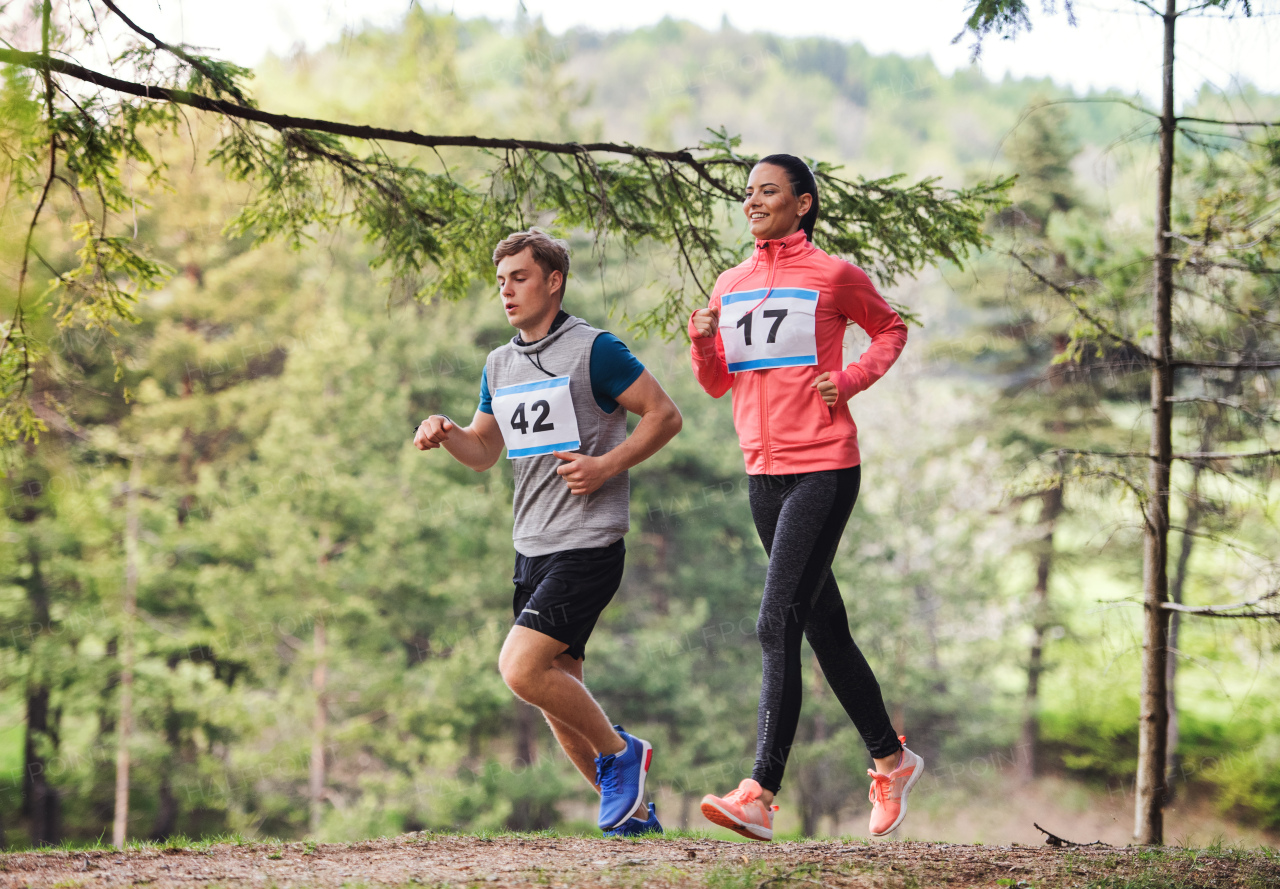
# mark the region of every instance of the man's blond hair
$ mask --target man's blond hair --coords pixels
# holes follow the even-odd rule
[[[528,230],[514,233],[498,243],[493,252],[493,261],[496,267],[502,259],[519,253],[529,247],[535,261],[547,277],[553,271],[559,271],[562,275],[562,282],[558,295],[563,299],[570,266],[570,258],[568,241],[554,238],[537,227]]]

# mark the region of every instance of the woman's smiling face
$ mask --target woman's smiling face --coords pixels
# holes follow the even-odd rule
[[[743,208],[751,234],[758,240],[770,240],[783,238],[799,230],[801,220],[812,205],[812,197],[806,193],[797,197],[794,193],[785,169],[776,165],[763,163],[755,166],[750,173],[743,203]]]

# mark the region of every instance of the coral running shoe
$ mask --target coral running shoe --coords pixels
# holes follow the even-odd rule
[[[868,774],[872,779],[869,795],[873,808],[870,819],[870,835],[877,837],[887,835],[899,826],[907,814],[907,799],[910,791],[924,771],[924,760],[905,746],[905,736],[898,736],[903,745],[898,766],[887,776],[868,768]]]
[[[708,820],[750,839],[765,841],[772,840],[773,834],[772,825],[778,806],[767,807],[760,799],[762,788],[754,779],[743,779],[739,786],[722,798],[709,794],[704,797],[701,804],[701,811]]]

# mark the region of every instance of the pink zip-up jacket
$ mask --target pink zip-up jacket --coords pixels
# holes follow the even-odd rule
[[[694,372],[701,386],[716,399],[732,389],[733,416],[748,474],[780,475],[847,468],[860,464],[856,427],[848,407],[848,400],[880,379],[894,363],[907,343],[907,327],[861,269],[812,245],[802,230],[780,240],[757,241],[753,257],[719,276],[708,306],[719,310],[724,296],[758,290],[767,295],[783,288],[817,292],[815,327],[817,364],[730,372],[720,331],[713,337],[696,337],[690,318],[691,353]],[[856,323],[871,336],[871,344],[857,361],[843,366],[843,340],[848,321]],[[828,407],[812,383],[822,372],[830,372],[839,392],[836,405]]]

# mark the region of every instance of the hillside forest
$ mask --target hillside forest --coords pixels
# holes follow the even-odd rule
[[[254,187],[205,162],[213,127],[194,113],[187,129],[152,133],[147,149],[170,165],[166,187],[132,181],[127,231],[162,263],[161,279],[113,329],[61,326],[50,306],[30,311],[53,356],[33,381],[43,430],[36,441],[10,442],[0,495],[0,841],[7,848],[100,838],[112,828],[125,649],[132,678],[130,837],[242,836],[355,840],[416,830],[590,829],[594,799],[533,709],[514,700],[495,668],[511,612],[511,468],[480,473],[411,446],[412,429],[427,414],[473,415],[485,354],[512,336],[486,276],[473,274],[461,299],[422,297],[414,275],[370,264],[375,250],[357,229],[317,230],[296,242],[226,228]],[[989,214],[982,251],[902,277],[884,293],[913,316],[908,348],[890,374],[852,403],[863,455],[862,492],[834,565],[856,638],[877,672],[896,723],[930,765],[911,837],[1004,840],[1003,827],[968,817],[974,800],[1030,799],[1042,816],[1095,828],[1092,810],[1123,813],[1110,838],[1125,838],[1137,754],[1143,517],[1133,464],[1079,456],[1144,452],[1149,374],[1072,308],[1084,292],[1105,322],[1140,343],[1151,323],[1133,294],[1149,287],[1155,153],[1143,108],[1032,79],[988,80],[976,67],[943,75],[929,59],[872,54],[857,44],[703,28],[672,20],[630,32],[550,34],[537,19],[469,20],[413,8],[394,29],[365,29],[317,51],[265,59],[253,72],[253,97],[278,112],[428,132],[627,142],[674,150],[726,132],[745,156],[784,151],[841,165],[846,176],[933,177],[955,189],[1016,173],[1008,205]],[[684,431],[633,473],[627,576],[587,650],[586,682],[609,714],[656,746],[652,783],[664,823],[700,829],[697,801],[746,777],[754,753],[760,650],[753,633],[766,561],[751,520],[728,399],[712,400],[693,381],[683,328],[643,323],[670,287],[673,264],[657,244],[623,252],[547,217],[574,250],[565,308],[624,339],[682,408]],[[1275,622],[1174,615],[1167,832],[1275,843],[1280,824],[1280,649]],[[1233,466],[1210,456],[1174,466],[1169,584],[1174,601],[1198,608],[1266,598],[1279,581],[1275,458]],[[784,835],[865,833],[866,752],[807,652],[804,713],[780,803]],[[1280,207],[1280,142],[1206,138],[1180,147],[1174,224],[1198,255]],[[1275,369],[1180,375],[1174,429],[1179,453],[1264,452],[1275,438]],[[1264,354],[1280,335],[1280,276],[1196,276],[1188,259],[1176,332],[1188,342]],[[8,313],[32,202],[8,189],[0,215],[0,307]],[[11,157],[35,125],[31,73],[4,66],[0,144]],[[78,264],[68,201],[34,232],[39,286]],[[1184,113],[1280,119],[1280,99],[1245,87],[1229,95],[1206,88]],[[740,258],[750,246],[740,219],[725,217],[726,250]],[[460,176],[489,162],[482,152],[447,154]],[[851,328],[845,354],[859,355],[866,338]],[[1254,258],[1277,265],[1270,233]]]

